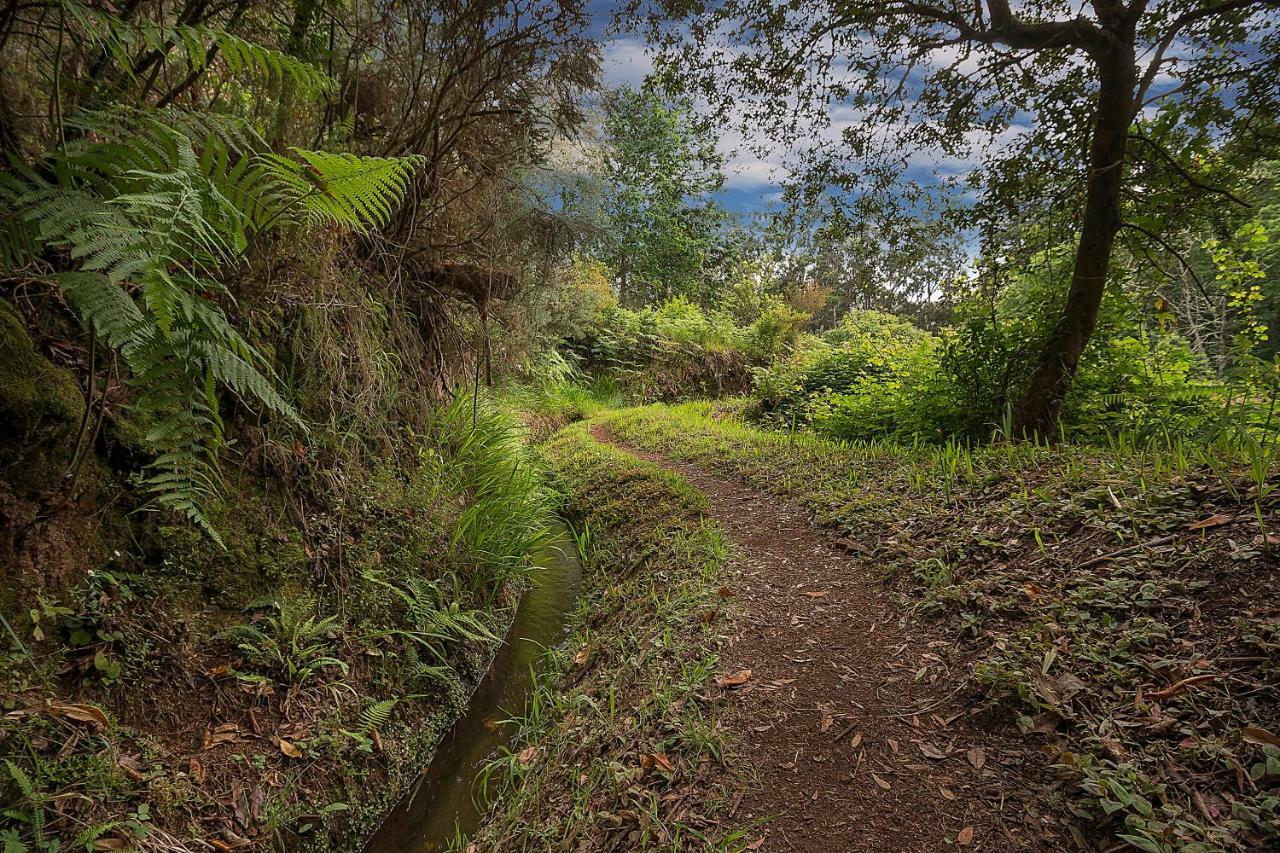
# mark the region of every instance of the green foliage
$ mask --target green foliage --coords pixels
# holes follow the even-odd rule
[[[271,153],[262,154],[261,159],[266,173],[279,184],[280,204],[284,210],[301,212],[312,225],[329,224],[365,230],[385,224],[400,204],[413,173],[427,159],[421,155],[387,158],[315,151],[293,148],[298,161]]]
[[[620,302],[629,306],[644,305],[660,299],[680,295],[702,297],[703,271],[716,245],[719,227],[726,214],[711,196],[723,186],[723,159],[716,149],[716,136],[710,125],[698,118],[691,101],[683,96],[668,103],[651,86],[636,90],[624,87],[607,94],[605,102],[603,157],[598,170],[603,187],[602,214],[607,225],[598,251],[617,276]]]
[[[190,115],[171,126],[160,112],[118,111],[82,114],[68,123],[82,134],[30,167],[16,163],[12,173],[0,176],[0,195],[9,210],[4,253],[14,267],[27,266],[42,252],[61,252],[71,269],[49,275],[97,339],[121,357],[137,394],[132,406],[148,427],[144,442],[155,454],[138,481],[155,505],[181,513],[218,539],[205,508],[220,486],[217,456],[224,435],[216,392],[220,386],[287,423],[302,426],[293,408],[277,391],[265,359],[235,329],[222,308],[230,293],[214,276],[243,255],[253,235],[266,226],[321,218],[361,229],[381,223],[402,194],[416,159],[363,158],[298,151],[304,165],[260,152],[262,145],[250,129],[216,117],[205,123]],[[307,192],[297,190],[305,165],[315,174]]]
[[[299,598],[266,601],[261,603],[267,610],[257,620],[227,629],[219,634],[218,638],[234,642],[252,672],[236,673],[241,680],[252,681],[278,679],[287,684],[301,686],[314,679],[325,679],[325,668],[334,667],[345,676],[349,671],[349,665],[333,653],[333,646],[342,629],[337,616],[318,617],[313,602]]]
[[[679,399],[700,395],[714,396],[745,391],[749,384],[748,365],[752,357],[753,330],[740,328],[726,312],[706,311],[682,295],[662,303],[637,310],[617,308],[609,312],[601,328],[592,334],[570,341],[569,346],[588,372],[614,377],[636,400]]]

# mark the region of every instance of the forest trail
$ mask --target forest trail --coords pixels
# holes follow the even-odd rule
[[[909,636],[899,624],[901,605],[875,584],[873,568],[842,552],[834,537],[814,524],[805,510],[702,469],[629,448],[599,424],[590,426],[592,437],[680,474],[707,496],[711,514],[736,547],[737,589],[730,590],[741,606],[737,633],[722,656],[720,678],[735,681],[747,669],[751,675],[742,686],[725,685],[735,696],[721,720],[738,746],[736,757],[755,780],[733,808],[736,821],[762,821],[752,850],[857,853],[951,849],[1014,851],[1065,849],[1071,842],[1038,825],[1036,809],[1024,809],[1029,786],[1016,777],[1028,771],[993,733],[981,730],[966,711],[950,701],[959,684],[918,685],[913,675],[929,647],[927,639]]]

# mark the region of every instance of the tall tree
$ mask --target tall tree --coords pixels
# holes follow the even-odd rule
[[[1029,0],[1015,5],[1006,0],[725,0],[709,3],[667,0],[650,19],[667,60],[681,64],[685,77],[723,114],[768,127],[784,142],[797,142],[814,116],[830,122],[829,106],[841,106],[840,133],[826,155],[814,156],[812,175],[851,191],[865,201],[894,199],[902,211],[919,199],[896,191],[921,182],[905,182],[932,153],[944,184],[959,185],[976,150],[986,150],[986,170],[971,178],[986,193],[969,213],[1007,224],[1036,208],[1071,212],[1078,235],[1070,284],[1059,318],[1017,407],[1018,426],[1025,434],[1050,432],[1097,320],[1117,235],[1126,226],[1159,241],[1144,217],[1142,186],[1129,179],[1136,159],[1164,162],[1184,179],[1189,195],[1213,195],[1214,188],[1198,178],[1196,161],[1181,161],[1154,136],[1142,133],[1141,119],[1152,114],[1176,115],[1175,125],[1202,139],[1246,136],[1253,116],[1273,113],[1280,100],[1280,0]]]
[[[602,252],[616,272],[620,299],[625,304],[638,304],[679,294],[697,298],[703,270],[726,214],[711,196],[724,186],[723,158],[717,150],[717,138],[711,126],[697,116],[686,99],[668,104],[652,88],[635,89],[624,87],[611,92],[605,99],[600,174],[604,190],[602,204],[609,226]]]

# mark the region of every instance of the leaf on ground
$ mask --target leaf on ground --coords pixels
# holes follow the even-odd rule
[[[537,754],[537,746],[526,746],[517,756],[518,761],[522,767],[526,767],[533,761]]]
[[[750,680],[753,672],[749,669],[743,669],[736,673],[719,678],[716,683],[720,686],[732,687],[736,687],[744,685]]]
[[[974,747],[967,750],[966,757],[975,770],[980,770],[985,766],[986,760],[985,750],[981,747]]]
[[[1069,700],[1086,689],[1086,684],[1079,678],[1071,673],[1067,672],[1062,674],[1055,680],[1054,685],[1056,691],[1061,700],[1065,702]]]
[[[574,659],[575,664],[580,665],[584,664],[589,658],[589,650],[585,647],[576,652]]]
[[[718,591],[718,594],[723,598],[729,598],[733,596],[733,591],[727,586],[721,586]]]
[[[664,751],[650,754],[643,755],[641,759],[641,766],[645,769],[656,768],[667,773],[674,773],[675,769],[672,763]]]
[[[943,786],[939,786],[939,793],[945,799],[953,802],[956,798],[955,793],[947,787]]]
[[[853,748],[858,748],[862,742],[863,736],[861,732],[855,734],[851,740],[850,745]]]
[[[301,749],[298,746],[283,738],[278,740],[280,751],[286,756],[292,758],[301,758],[303,754]]]
[[[921,752],[925,757],[935,760],[942,760],[947,756],[938,747],[929,743],[925,742],[918,745]]]
[[[1229,523],[1235,520],[1236,516],[1223,513],[1217,513],[1207,518],[1192,523],[1188,525],[1188,529],[1193,530],[1202,530],[1224,525]]]
[[[1043,734],[1047,735],[1055,733],[1059,725],[1064,721],[1064,717],[1053,711],[1045,711],[1033,717],[1020,717],[1017,724],[1024,734]]]
[[[1268,745],[1280,748],[1280,737],[1263,728],[1255,726],[1246,726],[1242,731],[1242,739],[1249,743],[1260,746],[1266,746]]]
[[[802,593],[807,597],[813,599],[821,598],[828,595],[830,591],[828,590],[824,590],[822,591],[806,591]]]
[[[80,703],[67,703],[55,701],[50,701],[47,706],[47,711],[51,716],[62,717],[81,722],[88,722],[99,728],[105,728],[108,724],[108,720],[104,712],[96,706]]]
[[[965,826],[958,834],[956,838],[957,845],[962,846],[968,846],[973,843],[974,837],[974,828],[971,826]]]
[[[875,772],[870,773],[876,785],[885,790],[888,790],[892,788],[891,783],[880,777]]]

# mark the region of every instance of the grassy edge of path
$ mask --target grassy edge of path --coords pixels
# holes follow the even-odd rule
[[[728,549],[723,533],[706,516],[706,498],[679,476],[593,440],[580,422],[559,430],[540,446],[577,534],[584,563],[584,585],[570,640],[551,651],[512,747],[493,762],[477,783],[477,795],[496,803],[467,850],[742,850],[750,839],[726,819],[733,791],[726,789],[729,745],[716,720],[720,692],[713,685],[731,614],[720,592],[726,582]]]

